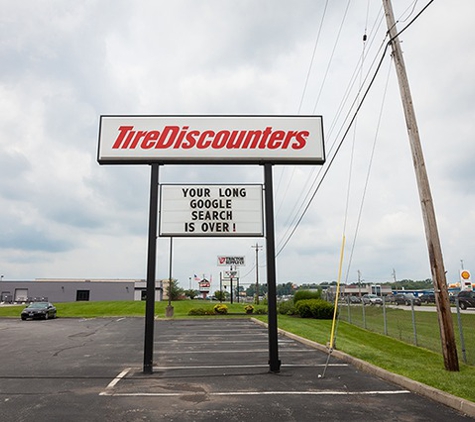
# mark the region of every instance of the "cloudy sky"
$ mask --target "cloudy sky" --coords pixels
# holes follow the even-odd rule
[[[274,165],[277,283],[304,283],[337,280],[342,237],[346,237],[342,281],[353,282],[359,271],[363,280],[375,283],[405,278],[419,280],[431,277],[419,198],[394,67],[388,52],[352,128],[347,125],[373,76],[387,41],[382,1],[288,0],[188,0],[166,1],[97,0],[77,1],[0,0],[0,272],[6,280],[62,277],[73,278],[146,278],[150,168],[145,165],[98,165],[97,158],[99,115],[227,115],[323,115],[327,164],[322,167]],[[394,0],[394,8],[399,30],[410,24],[401,36],[438,222],[448,281],[457,281],[461,264],[475,271],[475,145],[473,141],[475,121],[475,50],[473,23],[475,4],[472,0],[434,1],[414,22],[410,22],[429,1]],[[187,289],[194,274],[219,279],[218,255],[246,256],[246,266],[240,268],[242,284],[255,282],[255,243],[265,246],[265,238],[178,238],[174,240],[173,275]],[[264,183],[262,166],[203,166],[160,166],[160,183]],[[157,278],[168,277],[169,238],[158,238]],[[260,280],[265,280],[265,247],[259,254]]]

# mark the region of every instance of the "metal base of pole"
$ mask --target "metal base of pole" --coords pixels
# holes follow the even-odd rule
[[[171,305],[167,305],[166,310],[166,317],[168,318],[172,318],[174,315],[174,307]]]

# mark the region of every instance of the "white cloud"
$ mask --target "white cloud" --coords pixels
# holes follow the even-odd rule
[[[148,166],[99,166],[96,162],[98,119],[100,114],[297,114],[325,3],[312,1],[176,1],[172,2],[86,1],[67,3],[53,0],[41,2],[29,1],[4,3],[0,23],[0,173],[0,269],[5,278],[68,277],[145,277],[150,173]],[[346,220],[345,270],[352,255],[348,281],[355,280],[359,269],[367,281],[390,281],[393,267],[400,278],[424,279],[430,276],[420,205],[395,74],[388,57],[357,119],[348,211],[345,215],[353,135],[351,130],[299,227],[277,259],[278,281],[307,282],[336,279],[343,228]],[[460,0],[455,8],[434,2],[401,37],[432,189],[449,280],[457,279],[461,258],[467,269],[474,264],[474,145],[471,139],[475,117],[473,76],[475,63],[470,35],[475,4],[468,0]],[[368,74],[386,33],[380,3],[370,4],[370,10],[352,1],[335,47],[346,4],[329,4],[301,108],[301,114],[323,114],[328,157],[345,130],[349,105],[356,97],[358,61],[362,54],[364,27],[369,28],[362,77]],[[218,280],[217,254],[247,255],[247,266],[241,270],[244,282],[253,282],[254,243],[265,244],[264,239],[176,239],[174,274],[185,287],[189,276],[213,273],[214,280]],[[298,218],[319,169],[311,167],[274,166],[276,236],[279,248]],[[262,183],[264,170],[258,166],[161,166],[160,181],[170,183]],[[168,239],[158,239],[158,277],[168,276]],[[391,72],[379,133],[376,129],[389,65]],[[375,137],[376,145],[359,226],[358,217]],[[412,2],[408,0],[393,5],[399,18]],[[359,229],[352,256],[354,230]],[[265,249],[261,254],[261,265],[265,264]],[[397,23],[400,29],[411,19]],[[356,85],[349,88],[352,77]]]

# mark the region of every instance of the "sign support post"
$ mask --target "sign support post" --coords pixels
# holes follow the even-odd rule
[[[145,324],[144,356],[143,371],[146,374],[153,374],[153,350],[154,334],[155,288],[156,256],[157,230],[158,204],[158,193],[159,167],[159,163],[151,163],[151,170],[150,200],[149,213],[148,253],[147,279],[146,286],[146,301]]]
[[[143,371],[146,375],[153,373],[153,357],[158,201],[159,164],[252,164],[264,166],[265,192],[265,228],[267,260],[269,357],[270,372],[279,373],[281,364],[278,354],[277,302],[272,168],[273,164],[325,164],[322,116],[199,116],[195,115],[177,116],[132,116],[102,115],[100,119],[97,158],[98,164],[146,164],[151,166],[150,206],[146,298],[144,359]],[[186,236],[241,237],[264,237],[264,228],[262,222],[262,187],[248,186],[207,186],[182,186],[162,189],[161,200],[170,193],[176,195],[161,203],[159,236],[168,237]],[[181,210],[167,208],[167,203],[183,200],[188,208]],[[230,275],[231,304],[234,298],[233,278],[237,278],[237,293],[239,302],[239,276]],[[259,294],[256,275],[256,289]]]
[[[264,163],[264,170],[265,209],[266,241],[267,278],[268,292],[268,328],[269,350],[269,366],[270,372],[276,373],[280,372],[280,362],[278,354],[278,337],[277,314],[276,285],[275,245],[274,217],[273,206],[273,192],[272,163]]]

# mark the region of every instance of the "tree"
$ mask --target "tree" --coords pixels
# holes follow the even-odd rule
[[[185,290],[184,293],[185,296],[191,298],[189,299],[193,299],[198,295],[198,291],[193,289],[188,289],[190,290]]]
[[[227,295],[229,295],[226,291],[222,291],[218,290],[214,292],[214,297],[215,295],[216,299],[220,301],[224,301],[225,300]]]
[[[168,290],[167,292],[170,299],[170,300],[174,301],[179,300],[183,297],[184,293],[184,290],[178,286],[178,282],[176,279],[172,279],[170,284],[169,284],[167,288]]]

